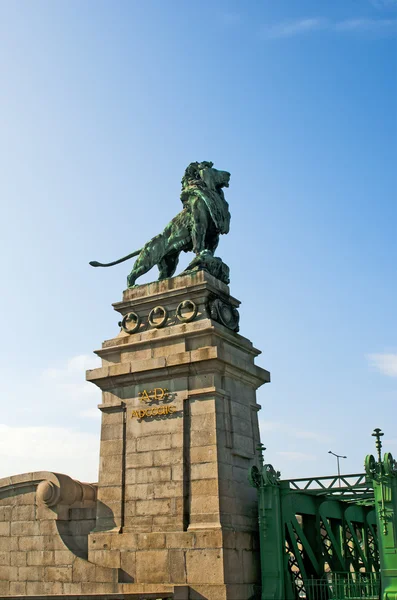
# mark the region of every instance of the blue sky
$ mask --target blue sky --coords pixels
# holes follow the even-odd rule
[[[2,287],[0,298],[2,409],[0,420],[0,476],[37,469],[58,470],[89,481],[97,478],[100,392],[84,382],[84,368],[95,365],[94,349],[119,331],[111,303],[120,300],[130,264],[103,271],[88,268],[88,260],[111,260],[134,250],[162,229],[179,209],[180,178],[189,161],[210,160],[233,175],[227,195],[232,214],[231,233],[221,238],[218,253],[231,268],[231,293],[241,300],[241,332],[263,351],[257,362],[272,372],[272,383],[260,390],[262,436],[268,459],[287,477],[334,473],[336,465],[328,450],[347,455],[343,472],[360,472],[365,454],[373,449],[372,428],[384,427],[388,450],[397,453],[396,416],[397,368],[396,285],[397,33],[397,2],[393,0],[285,0],[194,2],[170,1],[0,1],[0,168]],[[142,281],[158,277],[154,269]]]

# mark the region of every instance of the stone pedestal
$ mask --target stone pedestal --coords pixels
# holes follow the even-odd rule
[[[257,388],[270,380],[270,374],[253,363],[259,353],[247,339],[238,334],[238,301],[230,296],[228,287],[203,271],[137,287],[124,292],[123,301],[113,306],[122,316],[120,335],[105,342],[97,354],[102,358],[102,367],[87,372],[87,379],[103,389],[102,424],[96,529],[89,535],[89,561],[105,567],[119,568],[119,583],[127,584],[131,591],[156,584],[159,591],[180,585],[191,599],[226,600],[249,600],[260,581],[258,566],[256,492],[248,483],[248,470],[256,461],[255,447],[259,442]]]

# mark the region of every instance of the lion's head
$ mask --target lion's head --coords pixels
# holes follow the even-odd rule
[[[207,187],[210,190],[219,192],[224,187],[229,187],[230,173],[225,171],[220,171],[213,168],[213,163],[208,161],[203,161],[201,162],[193,162],[189,164],[182,179],[182,193],[187,187],[197,186],[201,188]]]

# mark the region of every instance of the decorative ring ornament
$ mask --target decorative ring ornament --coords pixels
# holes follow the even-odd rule
[[[178,306],[176,310],[176,316],[179,321],[185,323],[192,321],[196,317],[198,310],[197,304],[190,300],[186,300],[181,302]],[[188,316],[183,316],[182,311],[187,308],[191,314]]]
[[[263,469],[262,472],[265,485],[278,485],[278,484],[280,480],[280,472],[275,470],[273,466],[270,464],[265,464]]]
[[[259,467],[253,466],[250,470],[248,476],[251,485],[258,488],[261,486],[262,480],[261,474],[258,468]]]
[[[151,310],[148,317],[148,320],[151,326],[158,329],[164,327],[167,321],[168,317],[168,312],[164,307],[160,306],[157,306]],[[160,321],[157,322],[153,319],[160,315],[162,315]]]
[[[136,332],[139,328],[141,323],[141,318],[136,313],[132,312],[124,316],[122,321],[118,323],[122,330],[128,334],[132,334]],[[127,323],[131,323],[132,321],[133,325],[131,328],[127,328]]]
[[[383,457],[384,471],[386,475],[395,475],[396,473],[395,466],[395,462],[391,453],[390,452],[386,452]]]
[[[365,465],[364,463],[366,473],[368,477],[372,478],[375,476],[376,470],[376,463],[375,459],[373,455],[367,455],[365,459]]]

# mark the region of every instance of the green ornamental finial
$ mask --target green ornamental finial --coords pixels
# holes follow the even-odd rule
[[[263,446],[265,445],[261,443],[257,445],[257,449],[259,457],[259,461],[262,467],[263,467],[264,463],[264,452],[266,451],[266,447]]]
[[[142,248],[122,258],[107,264],[91,261],[90,265],[96,267],[106,267],[118,264],[135,256],[138,257],[130,274],[127,279],[128,288],[134,287],[136,280],[157,264],[159,271],[159,280],[172,277],[175,272],[178,262],[180,253],[193,251],[196,256],[185,271],[188,272],[203,269],[208,271],[215,277],[227,284],[229,283],[229,269],[220,258],[214,257],[214,253],[218,245],[220,234],[228,234],[230,225],[230,215],[229,208],[224,196],[223,188],[229,186],[230,173],[214,169],[212,161],[192,162],[186,169],[182,181],[181,199],[183,206],[182,211],[170,221],[163,232],[149,240]]]
[[[378,455],[378,462],[380,463],[382,459],[381,458],[381,453],[382,443],[380,438],[384,435],[380,428],[375,428],[373,434],[372,432],[372,436],[376,438],[376,442],[375,443]]]
[[[377,461],[373,455],[367,455],[365,462],[366,475],[372,480],[374,486],[375,496],[379,505],[378,510],[379,518],[383,526],[383,535],[388,535],[388,515],[386,507],[386,499],[387,495],[386,491],[390,485],[390,479],[397,476],[396,464],[391,453],[386,452],[382,459],[382,446],[381,437],[385,435],[380,428],[375,428],[372,435],[376,439],[375,444],[377,452]]]

